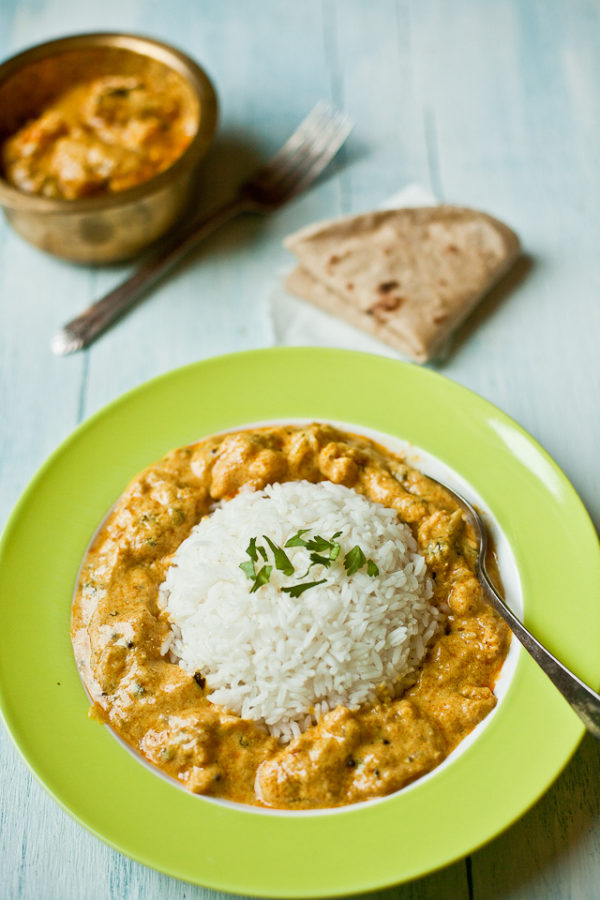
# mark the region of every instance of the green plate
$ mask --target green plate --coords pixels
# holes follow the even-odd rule
[[[325,813],[278,814],[225,805],[188,794],[139,763],[107,730],[86,717],[88,703],[75,666],[69,636],[70,610],[75,577],[87,544],[101,519],[134,475],[170,449],[214,432],[261,420],[305,418],[348,422],[404,439],[440,459],[473,487],[494,515],[511,548],[520,575],[526,623],[568,666],[595,688],[600,685],[600,556],[595,532],[576,493],[558,467],[525,431],[486,401],[430,371],[384,358],[344,351],[283,347],[220,357],[177,370],[135,389],[88,420],[50,457],[25,492],[9,520],[0,549],[0,704],[7,728],[29,766],[58,803],[98,837],[137,860],[176,877],[221,890],[270,897],[310,897],[372,890],[421,876],[466,854],[512,823],[544,792],[572,755],[584,731],[579,721],[526,654],[520,652],[509,689],[485,728],[454,761],[408,789],[383,800]]]

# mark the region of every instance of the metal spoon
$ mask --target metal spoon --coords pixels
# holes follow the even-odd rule
[[[478,545],[477,566],[477,574],[487,599],[499,614],[507,623],[520,642],[546,674],[583,722],[587,729],[596,739],[600,740],[600,695],[583,682],[548,651],[529,631],[507,606],[494,587],[486,569],[487,536],[483,521],[473,506],[460,494],[429,475],[430,480],[437,483],[452,495],[462,508],[467,522],[472,528]]]

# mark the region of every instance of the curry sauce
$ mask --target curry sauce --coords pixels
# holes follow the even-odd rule
[[[476,546],[457,504],[444,489],[374,442],[319,423],[306,426],[270,427],[215,436],[174,451],[135,478],[100,529],[83,564],[73,609],[72,636],[78,667],[93,701],[92,716],[106,723],[153,764],[193,792],[254,805],[288,809],[335,807],[390,794],[435,768],[496,704],[493,688],[509,646],[510,631],[485,600],[475,573]],[[441,611],[444,626],[432,643],[422,667],[398,697],[382,694],[375,703],[353,711],[340,705],[285,746],[252,721],[244,720],[211,703],[201,671],[192,677],[164,655],[170,624],[158,604],[158,591],[175,550],[217,502],[230,500],[244,485],[257,490],[272,482],[332,480],[395,510],[413,532],[434,583],[434,602]]]

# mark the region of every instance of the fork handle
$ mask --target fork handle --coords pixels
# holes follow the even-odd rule
[[[132,275],[65,325],[53,338],[51,346],[54,353],[64,355],[86,347],[119,316],[155,284],[207,236],[227,221],[250,208],[248,201],[241,195],[236,196],[204,217],[195,220],[178,232],[135,270]]]
[[[521,643],[550,679],[585,725],[587,730],[600,741],[600,696],[568,669],[536,639],[512,612],[495,589],[480,559],[479,568],[480,579],[484,590],[490,602],[511,628]]]

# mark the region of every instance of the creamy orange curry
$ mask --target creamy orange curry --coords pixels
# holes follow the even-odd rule
[[[84,562],[73,608],[72,635],[79,670],[94,702],[90,715],[106,723],[153,764],[193,792],[261,806],[296,810],[339,806],[388,795],[435,768],[496,704],[493,688],[509,645],[509,629],[486,602],[474,572],[475,546],[458,506],[444,489],[377,444],[323,424],[304,426],[270,427],[215,436],[174,451],[134,479],[98,533]],[[217,501],[229,500],[245,485],[261,490],[267,483],[300,480],[338,482],[392,509],[412,528],[434,583],[434,601],[443,613],[445,625],[432,644],[421,668],[399,697],[382,696],[373,704],[355,711],[338,706],[286,746],[281,745],[260,726],[210,704],[202,671],[190,676],[161,653],[170,626],[156,600],[172,554]]]
[[[38,116],[5,141],[1,151],[5,176],[10,183],[28,193],[58,198],[72,199],[125,190],[146,181],[172,164],[189,146],[197,127],[197,120],[180,77],[173,72],[164,72],[160,78],[155,74],[130,76],[112,75],[75,85],[60,95]]]

